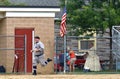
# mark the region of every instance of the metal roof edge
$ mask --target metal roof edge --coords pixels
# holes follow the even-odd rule
[[[60,6],[0,6],[0,8],[60,8]]]

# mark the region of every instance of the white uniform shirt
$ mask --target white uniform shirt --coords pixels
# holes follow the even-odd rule
[[[43,48],[44,49],[45,48],[43,43],[40,41],[39,42],[39,43],[42,49]]]
[[[35,43],[34,48],[35,50],[35,48],[40,49],[41,47],[44,51],[44,44],[40,41],[37,43]],[[44,52],[36,52],[35,55],[39,55]]]

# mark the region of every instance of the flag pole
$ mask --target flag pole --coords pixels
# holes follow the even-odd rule
[[[66,63],[66,53],[67,49],[66,51],[67,45],[66,47],[67,40],[66,42],[67,38],[66,37],[67,31],[64,36],[64,73],[66,73],[66,66],[67,68]],[[65,8],[67,4],[67,0],[65,0]],[[67,24],[66,25],[67,27]]]
[[[64,73],[66,73],[66,33],[64,36]]]

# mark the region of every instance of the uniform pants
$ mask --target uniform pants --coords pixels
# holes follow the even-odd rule
[[[42,56],[35,56],[33,62],[33,69],[35,72],[37,68],[37,64],[39,64],[39,62],[42,66],[46,66],[48,62],[45,60],[44,55],[40,55]]]

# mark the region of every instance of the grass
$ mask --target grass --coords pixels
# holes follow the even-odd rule
[[[120,74],[120,71],[112,70],[105,70],[94,72],[84,72],[84,71],[77,68],[76,67],[75,72],[72,73],[75,74]]]
[[[83,72],[85,71],[78,69],[80,68],[76,68],[75,71],[76,72],[68,72],[65,74],[70,74],[77,75],[81,74],[81,75],[85,74],[83,75],[88,74],[120,74],[120,71],[112,70],[107,70],[95,72]],[[59,72],[56,74],[64,74],[64,72]]]

